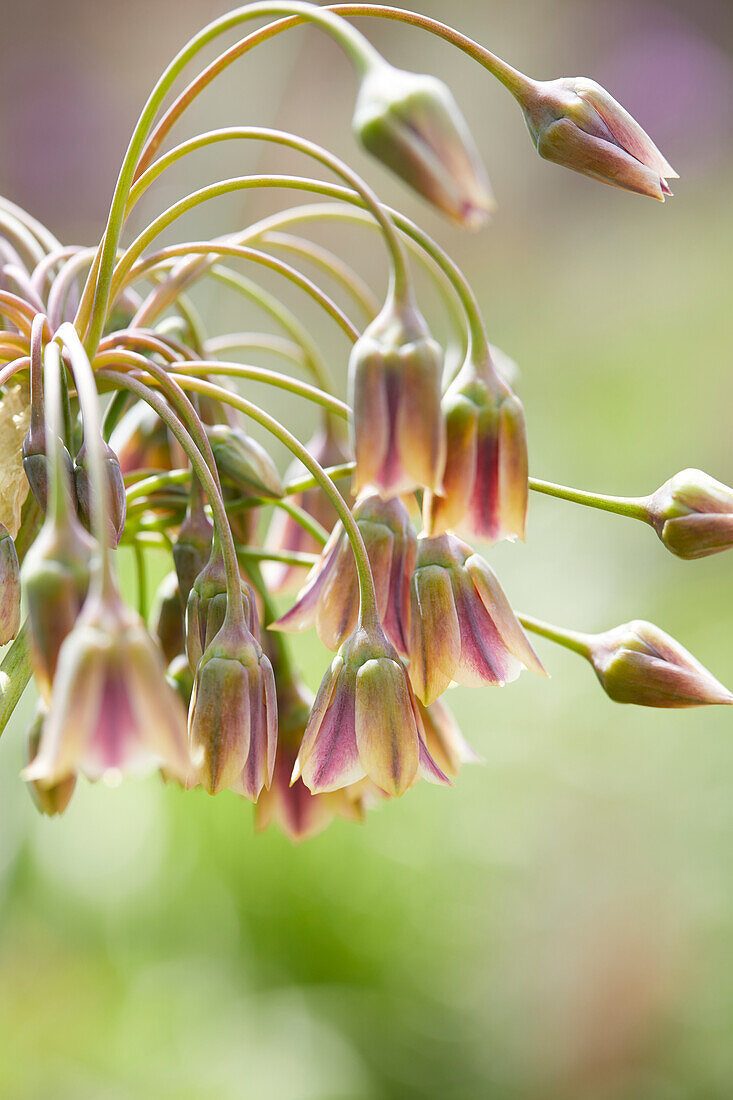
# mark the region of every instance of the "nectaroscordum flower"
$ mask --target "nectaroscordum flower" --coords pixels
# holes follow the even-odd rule
[[[488,179],[469,129],[447,86],[434,77],[396,69],[384,61],[372,66],[361,84],[352,124],[355,133],[366,149],[445,214],[469,228],[480,228],[486,221],[494,203]]]
[[[109,509],[107,518],[110,538],[112,545],[117,546],[122,535],[126,517],[126,496],[123,475],[118,457],[109,445],[101,438],[100,443],[104,454],[105,462],[104,468],[107,480]],[[88,448],[85,442],[76,455],[74,470],[74,479],[76,498],[80,517],[86,526],[90,526],[91,509],[90,504],[91,489],[88,468]]]
[[[424,321],[414,304],[399,303],[391,296],[379,314],[354,344],[349,361],[349,381],[350,401],[353,410],[352,431],[356,467],[354,483],[355,492],[373,486],[384,496],[395,496],[423,487],[440,490],[445,459],[445,433],[441,408],[442,351],[430,336]]]
[[[358,499],[353,511],[367,550],[374,580],[380,617],[387,637],[399,652],[406,656],[410,613],[409,584],[417,553],[417,539],[406,508],[399,498],[384,500],[377,493],[365,492]],[[340,522],[334,529],[294,606],[274,624],[273,628],[285,631],[303,630],[315,625],[321,641],[334,652],[356,628],[359,611],[359,588],[353,550]]]
[[[185,780],[190,770],[186,733],[185,714],[179,699],[166,683],[162,658],[139,617],[114,594],[89,597],[77,622],[61,646],[48,715],[44,722],[37,755],[23,772],[23,777],[50,787],[79,772],[92,781],[109,775],[129,774],[164,766],[169,773]]]
[[[714,479],[700,470],[685,469],[663,484],[646,502],[649,519],[663,543],[671,552],[684,559],[695,559],[711,555],[733,547],[733,489]]]
[[[469,686],[502,685],[517,678],[523,667],[542,675],[545,671],[526,637],[492,570],[472,548],[452,534],[419,539],[417,564],[411,583],[410,677],[417,695],[426,704],[431,703],[453,682]]]
[[[486,355],[480,362],[469,356],[446,392],[443,402],[447,436],[447,450],[442,492],[427,494],[424,507],[426,530],[432,535],[457,527],[470,536],[491,542],[506,538],[524,538],[528,499],[528,467],[526,429],[522,404],[495,369],[487,349]]]
[[[203,653],[222,627],[226,616],[228,602],[226,572],[223,556],[219,545],[215,542],[209,559],[200,574],[195,580],[188,597],[185,616],[186,652],[194,671]],[[242,579],[241,590],[247,627],[253,635],[259,636],[259,624],[255,594],[250,585]]]
[[[450,782],[436,765],[426,747],[422,721],[406,671],[393,647],[379,628],[366,629],[360,626],[342,645],[319,689],[305,732],[293,773],[293,781],[301,777],[312,793],[333,791],[349,786],[367,777],[387,796],[400,796],[422,776],[432,782],[446,783]]]
[[[512,89],[523,110],[530,133],[541,156],[605,183],[663,201],[672,193],[666,181],[678,176],[646,133],[625,109],[596,82],[585,78],[564,78],[548,81],[532,81],[524,78],[518,90]]]
[[[417,705],[422,720],[427,748],[438,767],[448,776],[455,779],[463,763],[476,763],[481,760],[465,739],[455,719],[442,700],[436,699],[431,705],[425,706],[418,700]]]

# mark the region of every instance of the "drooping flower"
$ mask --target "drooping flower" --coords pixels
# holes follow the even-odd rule
[[[522,108],[531,135],[541,156],[605,183],[663,201],[672,193],[666,181],[678,176],[646,133],[625,109],[596,82],[585,78],[562,78],[549,81],[524,81],[520,91],[514,92]]]
[[[476,229],[484,225],[495,205],[487,176],[469,129],[447,86],[435,77],[396,69],[384,61],[373,66],[362,81],[352,122],[354,132],[366,149],[445,214],[469,228]]]
[[[217,467],[223,480],[227,479],[243,490],[260,495],[278,498],[283,495],[283,485],[277,468],[264,447],[251,437],[241,428],[225,424],[205,425]]]
[[[187,600],[185,621],[186,633],[186,650],[192,669],[195,670],[202,655],[224,624],[228,603],[226,570],[222,553],[219,544],[215,541],[208,561],[194,582]],[[251,586],[242,579],[240,585],[248,630],[258,638],[260,629],[255,593]]]
[[[366,546],[374,580],[380,617],[387,637],[399,652],[406,656],[409,631],[410,596],[409,584],[417,553],[417,539],[406,507],[399,498],[384,500],[377,493],[366,491],[357,500],[353,512]],[[315,625],[321,641],[334,652],[356,628],[359,611],[359,588],[353,550],[340,522],[334,529],[294,606],[271,627],[286,631],[303,630]]]
[[[109,444],[102,438],[99,443],[104,455],[104,469],[107,480],[109,513],[108,518],[109,535],[112,545],[117,546],[121,538],[126,518],[126,495],[124,481],[119,459]],[[91,498],[92,490],[88,468],[88,449],[85,442],[76,456],[74,468],[74,482],[79,515],[85,526],[89,529],[92,512]]]
[[[708,556],[733,547],[733,489],[714,479],[702,471],[694,469],[685,469],[663,484],[646,502],[650,520],[661,540],[668,549],[679,557],[688,560]]]
[[[469,356],[442,399],[448,440],[442,492],[426,494],[424,510],[426,530],[432,535],[458,527],[469,536],[492,542],[505,538],[525,538],[528,498],[528,465],[526,431],[522,404],[495,369],[488,354],[481,363]]]
[[[465,739],[455,719],[447,707],[439,698],[426,707],[418,699],[417,704],[422,719],[426,745],[430,754],[440,769],[451,778],[455,778],[464,763],[477,763],[481,760]]]
[[[438,344],[431,338],[424,320],[414,304],[397,303],[392,296],[353,346],[349,362],[349,397],[353,412],[352,431],[356,468],[354,482],[355,492],[373,486],[384,496],[396,496],[421,487],[440,490],[445,459],[445,431],[441,409],[442,352]]]
[[[38,753],[22,774],[24,778],[50,787],[79,772],[92,781],[108,775],[125,775],[164,766],[171,773],[185,780],[190,770],[184,708],[166,682],[162,657],[138,615],[115,594],[89,597],[78,620],[60,648],[48,715],[43,724]]]
[[[542,674],[543,670],[492,570],[472,548],[452,534],[419,538],[417,563],[411,586],[410,677],[416,693],[424,703],[431,704],[453,681],[467,686],[502,685],[516,679],[523,668]]]
[[[421,777],[437,783],[450,783],[427,751],[420,713],[406,671],[398,655],[383,633],[375,628],[367,630],[360,626],[342,645],[318,691],[293,772],[293,781],[301,777],[312,793],[333,791],[350,786],[367,777],[387,796],[400,796]]]

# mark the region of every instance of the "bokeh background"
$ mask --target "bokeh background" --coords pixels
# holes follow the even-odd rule
[[[0,1095],[15,1100],[194,1100],[268,1096],[280,1100],[400,1100],[421,1097],[592,1100],[728,1100],[733,1088],[733,726],[727,709],[668,713],[614,706],[578,657],[539,642],[552,680],[523,677],[505,690],[451,692],[450,705],[485,763],[466,768],[450,792],[423,784],[360,826],[339,822],[315,840],[295,847],[275,831],[254,835],[251,806],[229,793],[214,799],[139,780],[112,790],[84,785],[61,820],[39,819],[18,776],[29,697],[0,742]],[[360,23],[395,63],[438,73],[452,85],[484,153],[500,206],[492,225],[476,237],[453,230],[355,148],[348,129],[355,82],[336,46],[313,29],[292,31],[249,55],[207,92],[177,132],[247,122],[285,126],[334,148],[451,250],[479,291],[491,338],[520,364],[534,475],[612,493],[646,493],[684,466],[699,466],[727,483],[733,482],[731,338],[732,7],[727,0],[437,0],[414,7],[450,21],[535,76],[589,75],[603,83],[647,128],[681,175],[665,206],[592,183],[536,158],[514,102],[479,67],[429,35],[377,20]],[[154,77],[191,32],[226,9],[225,0],[27,0],[3,3],[0,76],[0,191],[42,219],[65,241],[96,240],[130,130]],[[635,617],[650,618],[682,641],[725,682],[733,683],[731,557],[687,563],[673,559],[643,525],[542,497],[533,499],[527,545],[497,547],[488,554],[515,605],[562,624],[598,630]],[[303,168],[294,158],[232,144],[160,182],[137,222],[204,181],[249,170]],[[279,197],[238,196],[203,209],[176,228],[180,240],[224,232],[275,208]],[[381,292],[384,263],[370,233],[344,228],[318,238],[341,247]],[[244,328],[256,316],[225,291],[202,287],[198,301],[212,333]],[[343,385],[347,346],[298,294],[289,298],[309,324]],[[307,677],[315,687],[328,657],[311,635],[297,643]],[[304,435],[312,425],[294,401],[276,407]],[[425,287],[425,309],[439,334],[445,320]]]

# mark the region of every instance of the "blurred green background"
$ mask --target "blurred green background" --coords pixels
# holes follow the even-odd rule
[[[450,692],[449,703],[485,763],[465,768],[453,791],[422,785],[371,814],[363,827],[338,821],[316,839],[296,847],[274,831],[254,836],[251,806],[233,795],[184,794],[150,779],[110,789],[83,785],[61,820],[39,819],[18,776],[29,697],[0,742],[0,1095],[15,1100],[189,1100],[269,1096],[279,1100],[387,1100],[418,1097],[601,1100],[728,1100],[733,1090],[733,727],[728,710],[660,713],[612,705],[580,659],[539,642],[551,681],[525,676],[505,690]],[[727,483],[733,482],[731,340],[731,6],[728,0],[438,0],[415,7],[450,21],[535,76],[588,75],[600,80],[648,129],[682,176],[665,206],[592,183],[536,158],[515,105],[482,69],[426,34],[375,20],[361,24],[394,63],[435,72],[449,81],[482,148],[500,206],[491,227],[473,238],[452,229],[354,148],[348,128],[355,81],[335,46],[314,30],[296,30],[261,48],[214,85],[177,132],[245,122],[284,126],[331,146],[448,247],[478,288],[492,339],[520,363],[534,475],[612,493],[646,493],[684,466],[698,466]],[[99,232],[128,133],[153,79],[192,31],[228,7],[222,0],[31,1],[4,7],[0,102],[0,192],[31,210],[65,240],[91,242]],[[731,558],[678,562],[642,525],[541,497],[533,500],[527,545],[497,547],[487,554],[516,606],[562,624],[598,630],[635,617],[652,619],[693,651],[723,681],[733,685]],[[138,221],[205,180],[256,169],[302,170],[294,158],[233,145],[160,182]],[[278,197],[236,197],[197,212],[177,228],[179,240],[226,232],[276,207]],[[370,234],[356,228],[318,236],[341,247],[381,292],[384,262]],[[198,299],[211,333],[245,328],[254,317],[235,299],[207,287]],[[344,384],[346,342],[294,293],[288,299],[306,319]],[[310,634],[296,644],[313,687],[328,659]],[[273,406],[304,436],[312,425],[294,401]],[[425,287],[425,310],[440,335],[444,318]]]

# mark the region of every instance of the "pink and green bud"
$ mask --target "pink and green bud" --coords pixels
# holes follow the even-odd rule
[[[27,786],[32,799],[39,812],[47,817],[61,815],[67,808],[75,789],[77,780],[75,775],[70,775],[51,786],[46,786],[38,781],[29,780]],[[25,764],[30,765],[37,758],[43,724],[46,717],[46,708],[41,702],[37,707],[35,716],[26,735]]]
[[[64,641],[59,654],[49,711],[42,729],[38,754],[24,770],[23,778],[50,787],[79,772],[91,780],[129,775],[162,767],[184,781],[190,770],[184,709],[166,682],[162,658],[140,618],[115,595],[89,598],[76,625]]]
[[[169,663],[183,653],[185,644],[184,631],[184,613],[176,574],[173,570],[163,579],[156,593],[150,617],[151,634],[158,642],[166,662]]]
[[[275,508],[266,539],[266,547],[276,551],[312,553],[320,553],[322,547],[315,537],[283,509]],[[324,469],[350,461],[350,455],[341,439],[328,420],[306,446],[309,453]],[[336,514],[332,504],[321,488],[317,486],[288,498],[291,502],[302,509],[326,530],[331,532],[336,521]],[[274,593],[284,592],[302,582],[304,575],[303,567],[275,562],[268,562],[263,565],[262,572],[269,589]],[[297,460],[286,470],[285,482],[307,474],[306,468]],[[349,496],[347,503],[351,504],[353,499]]]
[[[270,456],[260,444],[245,433],[243,429],[224,424],[206,425],[206,427],[217,468],[222,479],[230,481],[240,490],[262,496],[280,498],[284,492],[282,482],[278,470]]]
[[[230,786],[256,802],[263,787],[269,787],[272,779],[277,739],[277,705],[272,667],[261,646],[244,624],[237,626],[228,619],[204,653],[197,667],[189,713],[189,734],[192,759],[201,785],[212,795]]]
[[[215,546],[208,561],[194,583],[188,596],[185,621],[186,633],[186,651],[192,670],[195,670],[204,652],[222,628],[226,615],[228,604],[226,570],[220,549]],[[243,579],[240,586],[247,626],[250,632],[258,639],[260,631],[255,592]]]
[[[528,464],[526,430],[522,404],[496,370],[488,356],[484,363],[476,363],[469,358],[447,390],[443,402],[447,439],[446,460],[442,492],[425,494],[425,529],[433,535],[458,527],[469,536],[489,542],[525,537],[528,496]]]
[[[192,507],[190,502],[174,543],[172,552],[181,600],[184,608],[195,581],[205,567],[211,554],[213,531],[213,525],[203,508],[195,502]]]
[[[22,451],[23,468],[31,491],[42,513],[45,514],[47,508],[50,479],[49,459],[47,453],[45,426],[30,429],[23,440]],[[63,447],[62,451],[63,459],[70,480],[73,481],[73,465],[71,457],[67,449]]]
[[[0,645],[5,645],[15,638],[20,628],[21,616],[21,593],[20,566],[14,541],[5,525],[0,522]]]
[[[721,552],[733,547],[733,489],[714,479],[702,471],[694,469],[686,469],[675,475],[646,500],[646,504],[650,521],[664,545],[673,553],[683,559],[697,559]]]
[[[365,543],[374,581],[380,618],[387,637],[399,652],[406,656],[409,633],[410,598],[410,580],[417,556],[417,539],[406,507],[398,497],[385,500],[376,493],[365,491],[357,500],[353,513]],[[353,551],[342,525],[338,523],[293,607],[274,624],[273,628],[286,631],[299,631],[315,626],[322,643],[335,652],[357,627],[360,602],[358,580]]]
[[[109,537],[113,546],[118,546],[123,532],[126,516],[126,495],[124,481],[120,463],[113,449],[102,438],[101,443],[104,454],[104,467],[108,488],[108,521]],[[85,526],[90,530],[92,510],[91,497],[92,489],[88,467],[89,459],[87,445],[83,444],[76,457],[74,471],[74,482],[79,515]]]
[[[411,585],[410,675],[416,694],[428,706],[453,682],[468,686],[503,685],[516,679],[523,668],[544,675],[544,669],[526,637],[497,579],[487,563],[466,544],[452,534],[419,539],[417,565]]]
[[[479,763],[480,759],[465,739],[454,717],[442,701],[438,699],[427,707],[418,701],[418,708],[422,719],[427,749],[437,765],[450,778],[456,778],[462,765],[466,763]]]
[[[516,95],[524,113],[531,136],[541,156],[599,181],[662,201],[672,193],[666,181],[678,176],[646,133],[625,109],[596,82],[583,78],[561,78],[546,82],[526,81]]]
[[[372,487],[388,498],[422,488],[440,491],[445,460],[445,430],[441,408],[442,350],[430,336],[424,321],[416,307],[401,305],[390,298],[380,313],[353,346],[349,363],[349,396],[353,412],[352,433],[356,465],[354,488],[356,492]]]
[[[352,122],[354,133],[368,151],[445,214],[468,228],[477,229],[484,225],[495,205],[487,176],[469,129],[448,87],[435,77],[397,69],[384,62],[372,66],[362,81]]]
[[[605,692],[615,702],[662,708],[684,708],[712,704],[733,704],[733,694],[714,678],[708,670],[674,639],[651,623],[636,620],[587,638],[588,657]]]
[[[360,626],[341,647],[319,689],[305,732],[293,773],[293,782],[301,777],[312,793],[336,791],[368,778],[388,797],[400,796],[422,776],[432,782],[449,783],[428,752],[421,719],[407,673],[397,653],[381,632],[368,632]]]

